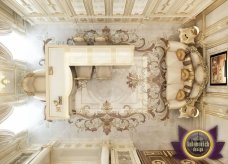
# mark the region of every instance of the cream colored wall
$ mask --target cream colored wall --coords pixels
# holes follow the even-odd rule
[[[210,55],[226,50],[227,52],[228,44],[228,9],[227,11],[228,5],[228,0],[217,0],[214,4],[202,12],[197,18],[197,25],[203,33],[205,46],[203,48],[205,60],[209,63]],[[226,143],[222,152],[224,157],[220,160],[224,163],[228,163],[228,131],[226,126],[228,123],[228,86],[210,86],[209,83],[204,94],[203,101],[201,104],[202,108],[202,116],[200,124],[202,128],[208,130],[217,125],[218,125],[218,136],[219,140],[227,142]]]

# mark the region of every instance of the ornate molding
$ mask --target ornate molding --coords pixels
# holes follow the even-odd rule
[[[223,113],[219,113],[216,111],[205,110],[205,115],[207,114],[210,115],[221,118],[228,120],[228,115]],[[207,116],[205,116],[205,117],[206,117]]]
[[[74,36],[73,37],[68,39],[67,42],[69,44],[77,44],[77,41],[81,42],[81,41],[85,42],[89,45],[93,45],[96,40],[96,38],[103,38],[106,43],[106,44],[117,45],[126,45],[126,44],[130,45],[135,45],[135,50],[138,51],[142,52],[145,51],[150,51],[156,45],[152,44],[148,46],[147,44],[146,46],[145,38],[142,38],[138,36],[135,32],[129,32],[121,29],[119,30],[114,31],[114,33],[111,33],[111,30],[106,26],[102,29],[102,33],[100,34],[96,32],[98,31],[92,30],[82,32],[84,33],[79,33]]]
[[[208,42],[205,43],[206,48],[209,49],[213,48],[220,45],[228,42],[228,37],[226,36],[222,38],[214,41]]]
[[[181,23],[190,19],[196,15],[214,1],[210,0],[200,1],[192,0],[188,0],[187,3],[181,3],[174,0],[167,0],[163,2],[156,0],[148,0],[144,6],[144,1],[138,0],[127,0],[124,4],[124,13],[119,14],[113,13],[114,1],[112,0],[105,0],[100,2],[103,8],[102,9],[98,3],[98,6],[94,5],[92,0],[83,0],[79,1],[67,0],[63,2],[61,1],[40,0],[14,1],[10,1],[4,0],[3,2],[28,21],[32,24],[46,23],[51,22],[58,22],[85,23],[118,23],[122,23],[126,22],[130,23],[151,22],[157,21],[158,22],[177,22]],[[85,4],[82,6],[86,12],[81,13],[77,11],[78,7],[75,3],[81,3]],[[105,12],[99,13],[93,11],[99,10],[98,11],[104,10],[105,7]],[[117,5],[123,5],[123,2],[116,1]],[[162,20],[162,17],[167,18]],[[182,17],[181,19],[178,17]]]
[[[210,96],[219,97],[228,98],[228,93],[224,93],[212,92],[206,92],[205,96]]]
[[[224,18],[211,25],[208,27],[207,28],[204,35],[206,36],[204,37],[207,37],[211,35],[220,31],[222,31],[226,29],[227,29],[228,25],[228,16]]]
[[[12,5],[10,1],[0,1],[0,14],[1,12],[0,17],[0,21],[2,21],[6,24],[9,24],[4,26],[5,30],[4,34],[5,33],[7,32],[7,33],[11,32],[12,29],[10,28],[15,28],[20,31],[25,32],[26,28],[26,24],[27,22],[20,16],[22,15],[19,15],[13,10],[6,5],[5,2],[9,5],[10,4]],[[17,7],[12,7],[16,10],[17,12],[16,8]]]

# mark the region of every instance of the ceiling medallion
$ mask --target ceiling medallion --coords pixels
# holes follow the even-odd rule
[[[115,127],[117,131],[121,131],[128,130],[134,128],[140,124],[145,122],[146,118],[145,114],[141,112],[137,112],[132,109],[128,104],[123,107],[124,113],[120,113],[115,111],[112,111],[112,107],[110,103],[107,101],[105,101],[102,107],[100,112],[95,113],[91,113],[90,110],[90,106],[85,106],[80,110],[79,111],[73,110],[73,116],[69,121],[69,123],[73,124],[80,129],[82,129],[88,131],[97,131],[99,127],[103,127],[103,131],[107,136],[111,131],[111,127]]]

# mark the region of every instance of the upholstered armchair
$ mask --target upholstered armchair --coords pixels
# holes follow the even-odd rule
[[[31,73],[27,74],[24,78],[22,82],[22,86],[24,90],[27,94],[29,96],[33,96],[38,99],[44,101],[45,101],[46,97],[46,87],[45,82],[46,84],[45,77],[45,72],[42,68],[41,70],[37,70]]]

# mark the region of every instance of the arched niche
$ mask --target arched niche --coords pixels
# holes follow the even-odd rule
[[[12,106],[10,105],[0,105],[0,123],[1,123],[5,120],[12,114],[13,110]]]

